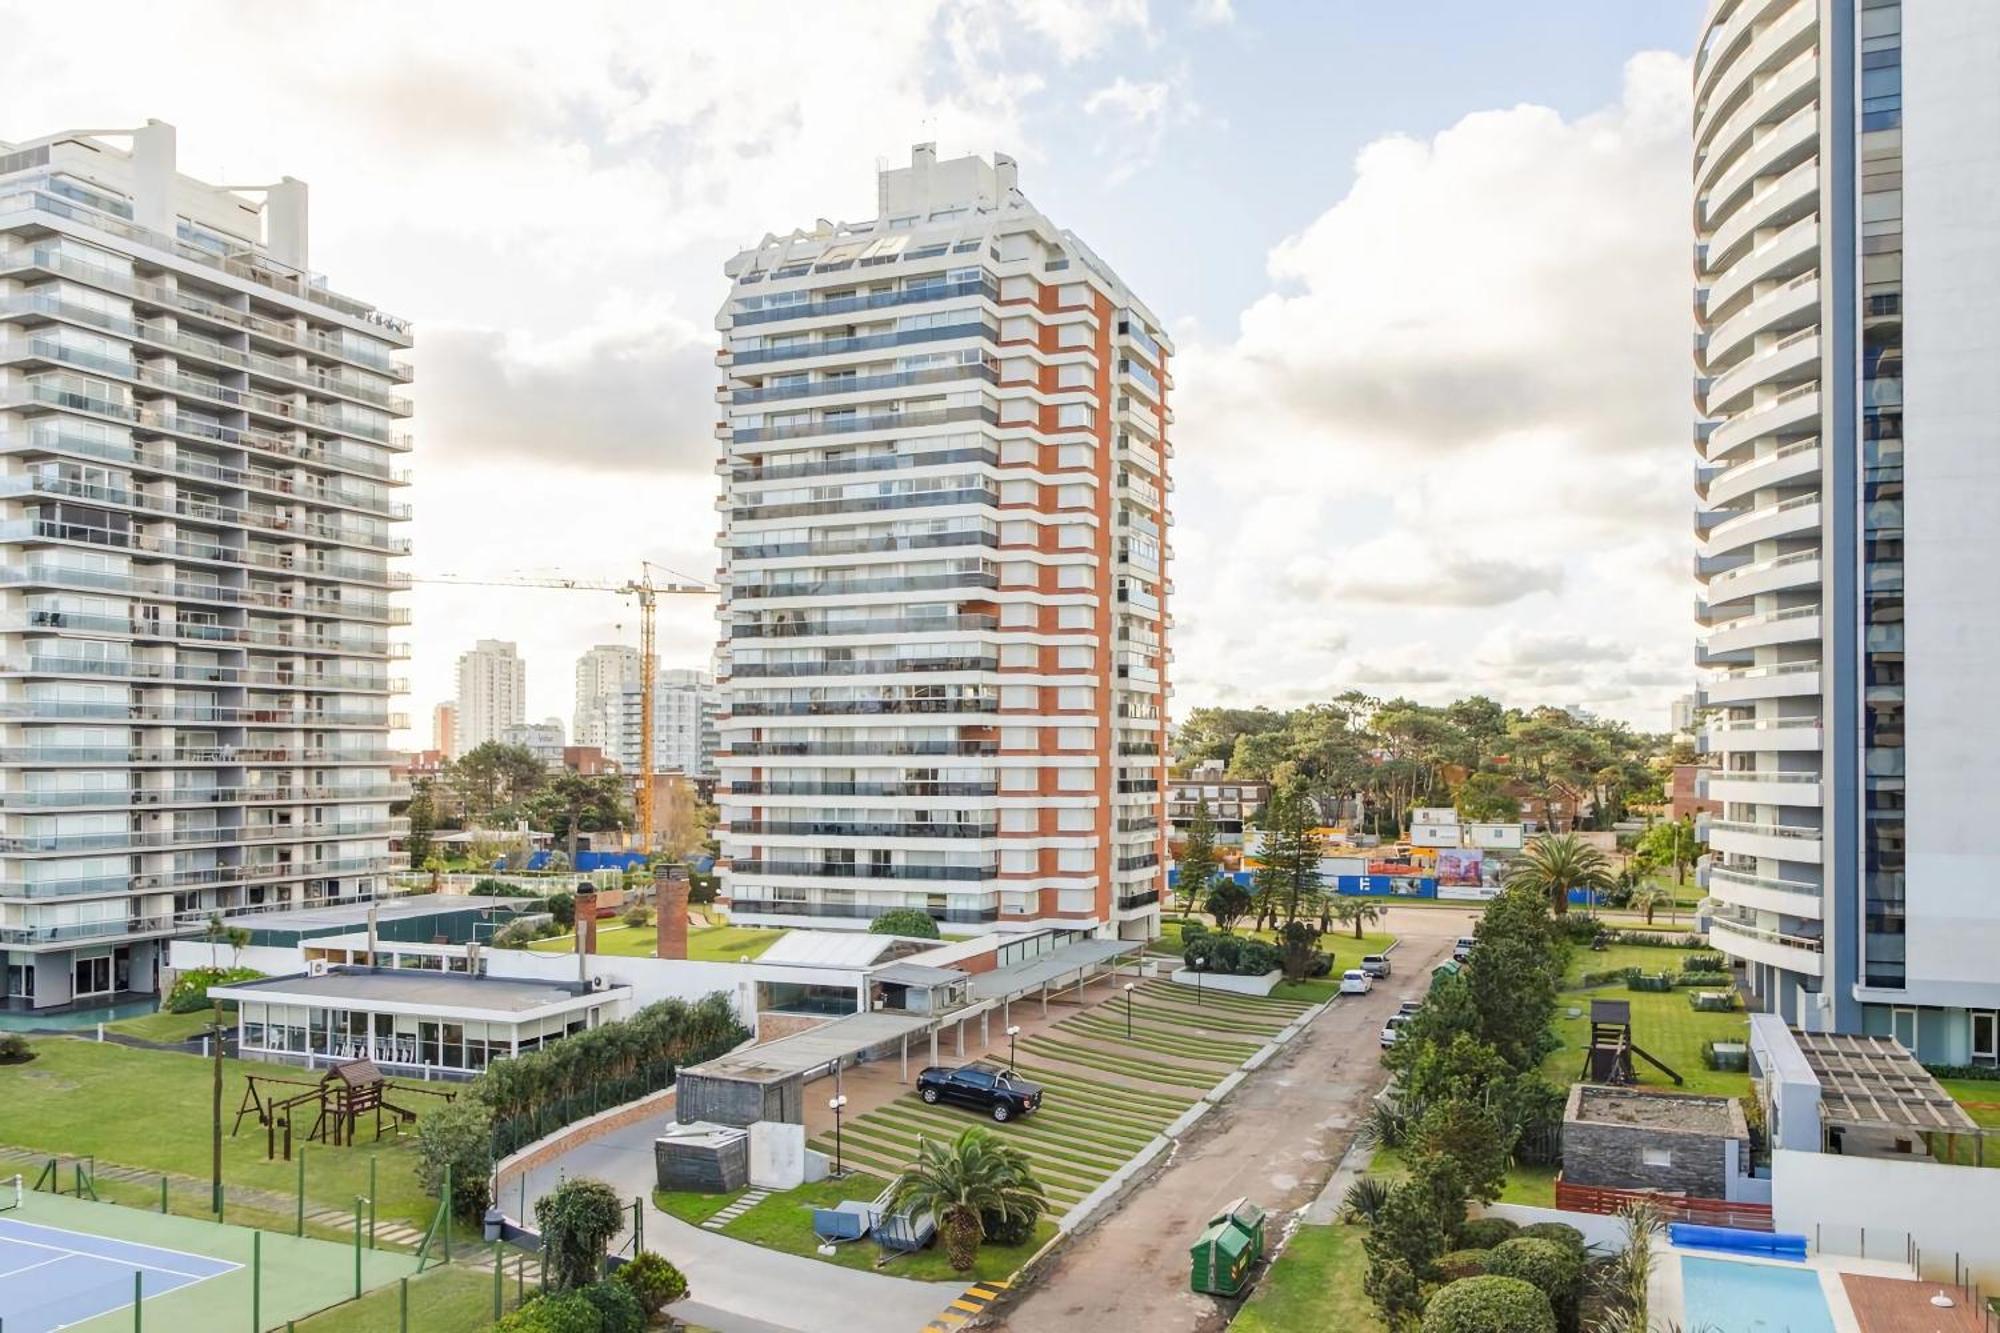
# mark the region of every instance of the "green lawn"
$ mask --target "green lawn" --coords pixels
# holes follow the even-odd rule
[[[138,1049],[74,1038],[34,1038],[35,1060],[6,1071],[6,1096],[0,1096],[0,1144],[206,1178],[210,1170],[210,1062],[195,1054]],[[375,1193],[378,1220],[400,1220],[415,1226],[427,1226],[435,1207],[414,1182],[414,1132],[373,1143],[366,1129],[354,1148],[313,1144],[306,1150],[308,1202],[342,1209],[368,1190],[370,1157],[379,1160]],[[248,1186],[291,1196],[296,1191],[297,1162],[265,1161],[265,1135],[252,1117],[235,1137],[228,1136],[249,1073],[302,1079],[306,1072],[268,1064],[224,1061],[224,1186]],[[421,1115],[437,1099],[407,1093],[402,1100]]]
[[[1351,928],[1337,925],[1333,931],[1322,936],[1320,947],[1333,956],[1333,971],[1328,977],[1296,982],[1280,982],[1271,993],[1271,997],[1310,1004],[1321,1003],[1338,993],[1338,973],[1357,965],[1362,956],[1387,952],[1398,938],[1392,933],[1366,930],[1358,941],[1354,938]],[[1163,923],[1161,936],[1147,945],[1146,953],[1179,959],[1185,954],[1181,921],[1170,920]],[[1233,933],[1241,937],[1275,942],[1275,932],[1237,929]]]
[[[934,1244],[915,1254],[899,1255],[878,1265],[877,1259],[888,1253],[869,1240],[839,1244],[832,1257],[817,1254],[818,1240],[811,1228],[811,1206],[831,1206],[846,1200],[873,1200],[889,1183],[882,1177],[857,1172],[840,1179],[810,1183],[763,1200],[726,1225],[720,1234],[789,1253],[892,1276],[928,1281],[1003,1279],[1010,1276],[1055,1233],[1054,1221],[1045,1217],[1030,1240],[1019,1246],[982,1245],[973,1272],[961,1275],[950,1268],[940,1244]]]
[[[1525,1166],[1516,1164],[1509,1169],[1499,1201],[1543,1207],[1554,1208],[1555,1180],[1559,1168],[1551,1166]],[[1399,1150],[1384,1148],[1375,1152],[1364,1174],[1393,1181],[1400,1180],[1407,1175]]]
[[[1230,1326],[1233,1333],[1315,1333],[1336,1328],[1344,1333],[1382,1333],[1384,1328],[1362,1287],[1367,1263],[1362,1247],[1363,1229],[1339,1223],[1331,1226],[1301,1225],[1282,1252],[1257,1281],[1254,1290]]]
[[[1678,1072],[1685,1080],[1682,1091],[1729,1096],[1749,1096],[1752,1087],[1746,1073],[1710,1071],[1701,1064],[1701,1044],[1711,1040],[1747,1041],[1748,1022],[1746,1013],[1705,1013],[1692,1010],[1685,988],[1658,993],[1629,991],[1622,981],[1587,990],[1571,988],[1578,975],[1634,965],[1648,972],[1677,972],[1689,950],[1620,944],[1598,953],[1581,947],[1572,954],[1566,979],[1569,984],[1557,997],[1557,1016],[1552,1028],[1562,1044],[1544,1063],[1544,1073],[1560,1085],[1578,1082],[1588,1038],[1590,1001],[1595,998],[1626,1000],[1630,1004],[1634,1043]],[[1641,1086],[1674,1089],[1672,1081],[1643,1060],[1634,1059],[1635,1073]],[[1576,1017],[1567,1016],[1570,1008],[1580,1011]]]
[[[434,1268],[408,1281],[408,1328],[426,1333],[478,1333],[492,1327],[492,1271],[455,1264]],[[399,1328],[402,1295],[397,1284],[392,1284],[295,1324],[300,1333],[378,1333]],[[509,1310],[515,1308],[516,1281],[510,1265],[503,1286],[503,1306]]]
[[[697,1226],[735,1201],[741,1193],[704,1193],[688,1191],[655,1190],[653,1198],[657,1207],[671,1216]]]
[[[745,957],[756,958],[788,932],[782,929],[750,927],[710,926],[689,930],[688,957],[694,961],[733,962]],[[597,951],[600,955],[627,957],[654,957],[657,931],[653,925],[635,928],[613,921],[600,923],[597,934]],[[563,935],[533,942],[528,947],[533,951],[551,953],[574,952],[574,935]]]
[[[150,1041],[162,1043],[176,1043],[183,1042],[206,1031],[212,1020],[212,1015],[205,1011],[189,1014],[176,1014],[163,1012],[118,1020],[105,1024],[106,1030]]]

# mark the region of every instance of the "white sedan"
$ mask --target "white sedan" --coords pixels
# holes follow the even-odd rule
[[[1340,984],[1340,993],[1345,994],[1365,994],[1372,990],[1374,979],[1367,973],[1359,969],[1349,969],[1343,973]]]

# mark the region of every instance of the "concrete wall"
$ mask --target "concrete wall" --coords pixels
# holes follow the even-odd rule
[[[677,1120],[681,1123],[707,1122],[744,1128],[761,1121],[803,1124],[803,1075],[796,1075],[768,1084],[682,1072],[678,1076]]]
[[[1562,1158],[1564,1180],[1577,1185],[1603,1188],[1644,1189],[1685,1193],[1699,1198],[1724,1199],[1729,1188],[1730,1139],[1720,1136],[1681,1132],[1667,1132],[1651,1127],[1606,1124],[1583,1121],[1564,1124]],[[1647,1165],[1644,1155],[1647,1149],[1664,1150],[1671,1156],[1667,1165]]]
[[[1990,801],[1983,798],[2000,724],[2000,691],[1993,690],[1993,663],[2000,658],[2000,618],[1994,615],[1990,577],[2000,499],[2000,251],[1992,232],[2000,211],[2000,103],[1992,89],[2000,58],[2000,9],[1988,4],[1909,4],[1903,5],[1903,140],[1906,492],[1904,562],[1906,594],[1909,1002],[2000,1007],[2000,895],[2000,846],[1992,839]],[[1926,1049],[1925,1058],[1944,1058],[1950,1052]]]
[[[1859,1254],[1865,1229],[1868,1256],[1900,1260],[1911,1237],[1924,1253],[1926,1275],[1950,1271],[1953,1255],[1961,1257],[1974,1278],[1990,1289],[2000,1284],[2000,1225],[2000,1170],[1780,1150],[1773,1154],[1773,1206],[1776,1231],[1801,1233],[1828,1253]]]

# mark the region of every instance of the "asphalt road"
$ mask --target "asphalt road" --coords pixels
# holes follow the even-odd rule
[[[1436,909],[1393,909],[1385,928],[1399,935],[1392,976],[1364,997],[1343,996],[1277,1058],[1252,1076],[1182,1142],[1170,1164],[1137,1191],[1113,1214],[1060,1251],[1052,1268],[993,1315],[988,1326],[1018,1333],[1059,1333],[1063,1330],[1145,1329],[1150,1333],[1221,1330],[1233,1306],[1188,1291],[1188,1247],[1213,1212],[1243,1196],[1269,1209],[1272,1229],[1317,1196],[1352,1141],[1357,1120],[1385,1078],[1380,1062],[1379,1029],[1403,997],[1423,994],[1431,966],[1449,953],[1454,938],[1469,931],[1476,914]]]

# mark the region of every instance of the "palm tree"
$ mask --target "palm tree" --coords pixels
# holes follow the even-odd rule
[[[932,1214],[953,1270],[965,1273],[973,1268],[984,1233],[982,1213],[1006,1218],[1037,1217],[1048,1205],[1042,1185],[1033,1178],[1025,1155],[982,1127],[971,1127],[949,1144],[927,1138],[920,1140],[917,1161],[903,1171],[892,1187],[889,1210]]]
[[[1600,850],[1584,842],[1574,834],[1543,835],[1533,840],[1509,870],[1506,881],[1509,888],[1518,887],[1548,895],[1552,913],[1560,917],[1567,913],[1569,891],[1579,888],[1601,891],[1611,886],[1614,878],[1608,860]]]
[[[1633,910],[1644,911],[1647,926],[1653,924],[1656,908],[1673,903],[1673,895],[1668,889],[1653,880],[1642,880],[1633,887],[1629,905]]]
[[[1383,908],[1368,898],[1341,895],[1335,898],[1331,905],[1332,914],[1342,924],[1351,926],[1355,940],[1362,940],[1365,927],[1372,924],[1384,914]]]

